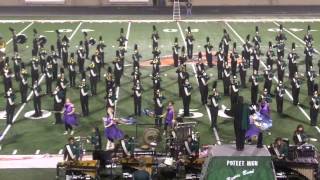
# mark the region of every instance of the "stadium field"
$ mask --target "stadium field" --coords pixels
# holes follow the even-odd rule
[[[191,20],[178,22],[174,21],[160,20],[115,21],[111,20],[88,20],[84,21],[78,20],[3,20],[0,24],[0,31],[7,42],[7,55],[12,56],[12,47],[11,34],[8,28],[12,27],[18,32],[28,36],[28,43],[19,46],[22,59],[28,66],[31,61],[31,52],[33,33],[33,28],[37,29],[39,34],[45,35],[48,40],[46,47],[48,52],[51,44],[56,44],[56,37],[55,30],[59,30],[71,39],[69,52],[75,52],[79,41],[83,40],[83,31],[88,32],[89,36],[97,39],[101,34],[106,44],[105,53],[105,60],[107,64],[102,71],[102,75],[109,66],[113,67],[112,62],[115,56],[115,52],[118,46],[117,38],[119,37],[120,28],[124,28],[126,36],[128,40],[124,75],[121,80],[121,85],[117,91],[116,117],[128,117],[133,115],[132,79],[131,75],[132,69],[132,57],[134,44],[138,44],[142,57],[141,67],[143,92],[142,103],[143,108],[153,109],[152,81],[150,76],[152,67],[147,64],[152,57],[152,43],[151,39],[152,25],[156,25],[160,36],[159,45],[163,59],[168,59],[161,65],[161,73],[163,93],[166,98],[165,105],[170,100],[174,100],[176,112],[183,108],[181,99],[178,95],[176,68],[169,66],[172,54],[172,46],[176,36],[179,40],[179,46],[185,45],[184,38],[188,26],[190,26],[195,39],[194,55],[200,51],[204,52],[204,46],[206,42],[206,37],[209,36],[216,52],[225,28],[229,32],[232,41],[237,43],[238,52],[242,52],[242,45],[247,34],[255,35],[255,26],[259,26],[262,43],[261,49],[264,54],[268,46],[268,41],[275,43],[275,37],[281,23],[285,27],[284,31],[287,36],[285,55],[290,51],[292,42],[296,43],[296,51],[300,55],[299,64],[300,73],[305,71],[304,58],[304,44],[302,39],[306,32],[307,26],[311,24],[314,41],[314,48],[319,50],[320,34],[320,25],[317,20],[299,19],[290,19],[278,21],[274,19],[248,19],[223,21],[224,20]],[[7,126],[4,120],[0,120],[1,146],[0,154],[47,154],[58,154],[66,142],[67,136],[63,135],[64,125],[54,125],[54,116],[52,115],[45,119],[34,120],[25,118],[24,114],[33,110],[32,94],[27,104],[19,104],[16,108],[13,126]],[[271,104],[273,125],[269,133],[265,133],[264,144],[271,144],[276,137],[285,137],[291,141],[293,133],[298,124],[304,125],[306,133],[312,137],[318,139],[320,132],[319,126],[310,127],[309,106],[310,97],[308,97],[306,79],[303,83],[300,94],[300,105],[295,107],[292,103],[291,87],[287,74],[284,83],[287,89],[284,102],[283,115],[276,114],[276,103],[274,98]],[[190,81],[193,88],[190,107],[201,117],[185,119],[188,121],[198,121],[197,129],[200,133],[200,144],[228,144],[234,141],[234,131],[232,119],[218,118],[218,129],[210,129],[210,118],[206,107],[202,105],[194,68],[195,61],[188,61],[187,70],[191,74]],[[80,124],[75,131],[75,136],[88,136],[92,127],[96,125],[102,130],[103,126],[101,118],[105,115],[104,88],[105,83],[103,79],[98,84],[98,95],[90,97],[89,103],[90,115],[84,118],[80,116]],[[151,126],[121,125],[120,128],[126,133],[137,138],[138,142],[142,145],[142,138],[144,129]],[[79,94],[79,88],[68,88],[68,96],[75,104],[77,112],[81,113]],[[53,97],[45,94],[42,98],[42,110],[53,110]],[[215,65],[213,68],[206,68],[206,72],[210,75],[210,89],[213,81],[217,79],[217,69]],[[0,84],[0,111],[5,109],[6,101],[4,97],[2,78]],[[150,116],[137,117],[133,116],[140,124],[149,124],[155,122]],[[249,103],[250,99],[250,87],[239,90]],[[265,56],[261,56],[260,75],[264,72],[266,60]],[[14,81],[14,89],[17,94],[16,102],[20,102],[19,85]],[[219,104],[228,107],[230,102],[229,97],[223,97]],[[45,79],[41,76],[41,86],[44,94],[45,88]],[[319,54],[317,50],[314,59],[314,64],[318,64]],[[222,81],[218,81],[219,92],[223,92]],[[273,81],[272,91],[276,86],[277,81],[276,75]],[[259,89],[262,93],[263,82],[260,82]],[[319,148],[320,142],[311,142]],[[247,75],[247,80],[252,72],[250,68]],[[80,83],[80,74],[77,74],[77,82]],[[314,71],[319,72],[318,67],[314,65]],[[94,53],[95,47],[91,47],[90,52]],[[85,66],[89,65],[90,61],[88,59]],[[315,80],[319,84],[319,76]],[[289,73],[287,68],[285,74]],[[103,143],[107,143],[104,138]]]

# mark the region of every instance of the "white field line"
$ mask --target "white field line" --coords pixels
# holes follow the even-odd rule
[[[27,102],[22,104],[18,111],[16,112],[14,117],[13,118],[12,122],[14,123],[24,108],[26,104],[31,98],[33,94],[33,91],[31,91],[28,96],[27,98]],[[12,126],[13,125],[7,125],[7,127],[6,127],[4,132],[3,133],[0,138],[0,143],[4,138],[6,134],[7,134],[9,130]],[[75,30],[69,38],[70,41],[74,36],[80,27],[82,23],[81,21]],[[45,74],[43,74],[39,80],[39,84],[41,83],[45,76]]]
[[[38,150],[40,149],[36,150],[35,155],[39,155],[40,154],[40,150]]]
[[[242,39],[242,38],[232,27],[228,22],[225,22],[225,23],[229,28],[239,39],[239,41],[240,39],[242,43],[245,43],[244,39]],[[304,115],[309,121],[311,120],[309,116],[305,111],[300,105],[297,106],[298,108]],[[289,91],[287,90],[285,90],[285,91],[287,95],[290,99],[291,100],[293,100],[293,98]],[[277,77],[274,76],[273,78],[278,84],[278,80]],[[264,62],[262,61],[260,61],[262,65],[266,68],[266,66]],[[320,132],[319,128],[316,128],[319,133],[320,133]]]
[[[304,45],[305,45],[305,42],[293,33],[289,30],[285,28],[283,28],[284,30],[299,41]],[[278,26],[280,26],[280,24],[276,23],[278,22],[273,21],[274,24]],[[314,50],[315,52],[319,54],[319,51],[315,49]]]
[[[152,23],[173,22],[177,22],[174,20],[139,20],[135,19],[115,20],[99,20],[81,19],[57,20],[35,19],[33,20],[0,20],[0,24],[3,23],[23,23],[27,22],[48,23],[75,23],[79,22],[90,23],[123,23],[127,22],[142,23]],[[181,20],[179,21],[182,22],[271,22],[275,21],[282,22],[320,22],[320,18],[280,18],[276,17],[272,18],[259,18],[259,17],[255,19],[239,18],[225,18],[203,19]]]
[[[126,33],[126,37],[127,41],[125,43],[125,49],[127,49],[128,45],[127,47],[129,38],[131,26],[131,22],[128,22],[127,32]],[[120,91],[119,85],[116,90],[116,99],[115,104],[114,113],[116,116],[117,101],[118,103],[119,93],[119,89]]]
[[[14,149],[12,153],[12,155],[16,155],[18,151],[17,149]]]
[[[33,22],[32,22],[29,24],[17,34],[17,35],[21,34],[25,31],[31,26],[35,23]],[[12,38],[6,42],[6,46],[7,45],[12,42],[13,39]]]
[[[221,144],[220,138],[217,131],[215,127],[213,127],[214,137],[215,135],[216,140],[218,145],[222,145]],[[178,27],[180,31],[182,39],[185,45],[186,46],[187,46],[185,41],[185,37],[179,22],[177,22]],[[210,122],[211,122],[210,110],[209,109],[207,105],[205,105],[207,112],[207,114],[209,118]],[[191,64],[195,75],[195,79],[196,77],[196,70],[194,65],[193,63]],[[199,87],[199,85],[197,79],[196,80],[196,81]]]

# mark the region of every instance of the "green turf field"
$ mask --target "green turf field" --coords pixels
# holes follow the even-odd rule
[[[7,41],[7,55],[12,56],[12,42],[10,42],[11,34],[8,28],[13,27],[18,32],[26,34],[29,38],[27,44],[19,47],[22,59],[26,64],[30,63],[33,32],[33,28],[37,29],[39,33],[47,36],[48,40],[46,47],[48,51],[51,44],[56,44],[56,35],[53,31],[57,29],[65,29],[67,36],[72,37],[69,52],[75,51],[79,41],[83,39],[82,29],[90,30],[89,35],[97,39],[101,34],[107,46],[105,50],[105,60],[107,64],[113,67],[112,63],[118,44],[116,40],[119,36],[120,28],[124,28],[128,41],[126,59],[126,67],[121,82],[116,110],[119,117],[126,117],[133,114],[132,82],[131,76],[132,68],[132,61],[131,56],[134,44],[138,44],[144,61],[152,58],[151,47],[151,39],[152,25],[156,25],[160,36],[159,46],[163,56],[171,56],[174,37],[178,37],[180,46],[184,45],[183,38],[188,25],[193,29],[193,34],[196,40],[194,52],[204,51],[205,38],[209,35],[216,51],[225,27],[233,42],[237,42],[238,52],[242,50],[243,41],[248,33],[254,34],[256,25],[260,26],[260,34],[262,38],[262,52],[266,51],[269,41],[275,42],[276,33],[273,29],[278,28],[277,22],[230,22],[226,23],[222,21],[214,22],[135,22],[88,22],[30,22],[0,23],[0,31]],[[22,108],[14,124],[0,143],[2,147],[0,154],[11,154],[16,149],[18,154],[33,154],[40,149],[40,154],[49,153],[57,154],[66,142],[67,136],[63,135],[64,125],[53,125],[54,119],[53,115],[46,119],[38,120],[25,119],[23,115],[27,112],[33,110],[33,104],[32,99]],[[278,116],[274,99],[272,103],[272,112],[273,126],[271,130],[271,135],[265,135],[265,144],[270,144],[277,137],[288,137],[291,141],[293,132],[298,124],[304,124],[306,133],[315,138],[319,138],[320,130],[309,126],[309,99],[305,82],[302,86],[300,96],[301,107],[293,106],[290,99],[291,87],[287,77],[285,83],[289,94],[285,96],[284,107],[284,114]],[[191,107],[204,115],[194,121],[200,122],[197,127],[200,134],[201,144],[231,143],[234,139],[233,124],[232,120],[219,119],[217,133],[213,133],[210,128],[210,121],[206,108],[201,105],[200,94],[197,87],[197,81],[194,76],[193,65],[189,64],[187,68],[190,75],[190,81],[193,87]],[[304,45],[301,41],[306,31],[307,26],[309,23],[314,31],[315,49],[319,48],[320,36],[320,24],[316,22],[282,22],[288,39],[286,43],[286,54],[288,53],[292,42],[297,43],[296,51],[301,56],[299,66],[300,72],[304,72]],[[97,125],[103,130],[102,118],[105,114],[104,104],[104,79],[98,85],[98,95],[91,97],[89,101],[90,111],[90,117],[80,119],[80,125],[75,132],[75,136],[87,136],[92,126]],[[182,108],[182,100],[178,96],[177,76],[175,67],[161,67],[162,79],[162,87],[167,100],[174,100],[176,111]],[[144,88],[142,108],[153,108],[152,92],[152,81],[150,77],[151,67],[141,67],[142,78],[142,84]],[[81,112],[79,89],[68,88],[67,96],[76,104],[76,111]],[[53,98],[45,95],[42,99],[42,109],[53,110]],[[121,125],[121,129],[128,134],[135,136],[136,126]],[[136,117],[139,123],[154,123],[153,118],[146,116]],[[217,78],[216,67],[206,70],[208,74],[212,75],[210,81],[210,88],[213,81]],[[240,89],[240,94],[244,96],[246,100],[250,101],[250,88]],[[0,111],[5,109],[5,98],[0,98]],[[6,128],[5,120],[0,120],[0,133]],[[220,103],[229,106],[229,97],[223,97]],[[144,127],[138,127],[138,141],[142,136]],[[218,81],[218,91],[223,92],[222,82]],[[1,78],[0,89],[0,96],[4,95],[2,82]],[[318,62],[319,56],[317,53],[314,57],[314,64]],[[18,84],[14,82],[14,89],[18,92]],[[44,78],[41,84],[44,92],[45,89]],[[260,73],[264,71],[264,66],[260,65]],[[16,102],[20,102],[20,94],[18,94]],[[320,147],[320,142],[315,142],[316,147]],[[272,91],[277,83],[274,79]],[[76,81],[81,82],[79,74]],[[261,82],[259,88],[263,89],[263,83]],[[247,78],[252,73],[248,70]],[[17,105],[16,112],[21,108]],[[90,53],[94,52],[93,46]],[[261,57],[264,62],[266,57]],[[314,68],[318,73],[318,67]],[[315,80],[319,82],[319,77]]]

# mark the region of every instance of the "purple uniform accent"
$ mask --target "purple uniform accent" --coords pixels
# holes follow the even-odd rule
[[[64,107],[65,109],[64,115],[63,119],[64,117],[64,122],[67,124],[72,125],[70,126],[78,125],[78,121],[77,117],[74,113],[70,115],[68,113],[72,112],[72,110],[74,107],[75,106],[71,103],[66,103]]]
[[[110,140],[112,141],[116,140],[121,139],[124,137],[124,133],[118,128],[117,127],[115,123],[112,119],[113,118],[107,117],[103,117],[104,126],[106,126],[112,124],[112,125],[106,128],[105,127],[104,133],[105,137]]]

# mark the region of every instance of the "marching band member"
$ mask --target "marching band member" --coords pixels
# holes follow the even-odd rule
[[[199,142],[193,139],[191,135],[189,135],[187,139],[184,143],[184,144],[186,151],[187,155],[191,157],[196,158],[199,156]]]
[[[85,73],[82,74],[82,79],[80,87],[80,99],[82,111],[83,116],[88,116],[89,114],[89,88],[87,84],[86,85],[86,80]]]
[[[223,50],[224,58],[227,59],[229,51],[229,44],[231,40],[229,35],[226,30],[227,29],[223,29],[223,36],[221,41],[223,46]]]
[[[285,44],[285,40],[287,40],[286,36],[283,31],[283,26],[284,25],[280,24],[279,30],[277,35],[275,39],[277,42],[276,46],[277,50],[277,57],[279,58],[280,56],[284,57]]]
[[[278,79],[279,81],[283,81],[284,80],[285,70],[285,66],[286,64],[284,62],[282,56],[280,60],[279,58],[277,61],[277,69]]]
[[[92,133],[90,137],[90,140],[89,140],[92,145],[94,146],[94,150],[97,151],[101,150],[102,149],[102,145],[100,132],[98,127],[93,127],[92,129]],[[94,159],[96,159],[95,157]]]
[[[307,78],[307,82],[308,96],[312,96],[314,93],[314,83],[315,85],[314,81],[316,77],[316,75],[314,71],[313,72],[313,68],[311,65],[309,69],[306,73]]]
[[[316,83],[314,86],[313,97],[311,98],[310,105],[310,112],[311,126],[316,126],[317,124],[318,115],[319,111],[319,106],[320,100],[318,96],[318,86]]]
[[[62,109],[63,111],[63,106],[64,92],[62,91],[60,86],[56,86],[56,88],[52,95],[53,95],[54,99],[54,108],[53,106],[54,110],[55,122],[54,124],[61,124],[62,122],[61,115]]]
[[[295,43],[292,43],[292,49],[290,53],[288,54],[289,70],[289,78],[291,79],[293,78],[295,73],[298,71],[297,64],[298,55],[297,54],[295,51]]]
[[[106,74],[104,74],[105,80],[105,90],[107,93],[109,89],[113,89],[114,92],[115,90],[115,82],[113,78],[112,72],[112,68],[109,66]]]
[[[70,135],[73,135],[74,133],[73,126],[74,126],[78,125],[78,121],[77,117],[75,113],[75,109],[74,105],[69,98],[66,98],[66,103],[65,101],[64,107],[63,114],[64,112],[63,118],[65,126],[65,131],[64,135],[67,135],[70,129]]]
[[[152,49],[158,48],[158,42],[160,38],[157,30],[155,25],[153,25],[153,32],[151,37],[152,41]]]
[[[241,62],[238,64],[240,77],[241,86],[242,88],[246,88],[246,79],[247,65],[245,64],[246,62],[244,58],[242,58]]]
[[[162,82],[159,72],[156,72],[151,78],[153,82],[153,89],[156,90],[161,88],[161,80]]]
[[[96,50],[95,55],[92,55],[92,60],[95,64],[95,66],[97,70],[97,76],[99,82],[101,79],[101,69],[102,65],[101,58],[99,54],[98,50]]]
[[[53,45],[51,45],[51,55],[48,56],[47,61],[53,61],[51,62],[52,66],[52,70],[53,80],[56,80],[58,75],[58,62],[59,56],[55,50]]]
[[[264,89],[266,89],[268,93],[269,94],[270,94],[272,85],[273,74],[270,66],[268,66],[265,71],[264,74],[264,78],[265,80],[264,85]]]
[[[40,47],[39,57],[41,72],[41,73],[45,73],[46,64],[47,56],[47,52],[44,47],[42,43]]]
[[[84,40],[83,43],[84,41],[84,46],[85,50],[84,51],[86,59],[89,59],[89,53],[90,55],[89,50],[89,41],[87,32],[83,32],[84,36]]]
[[[64,152],[64,158],[63,156],[64,161],[78,161],[80,156],[80,150],[79,146],[75,143],[75,141],[74,137],[69,137],[68,140],[68,144],[65,145]],[[67,174],[70,175],[72,174]]]
[[[278,84],[275,90],[276,98],[277,111],[278,113],[282,113],[283,111],[283,101],[284,97],[283,97],[285,93],[285,88],[284,90],[283,84],[281,80],[279,80]]]
[[[164,97],[163,97],[160,89],[156,89],[155,92],[156,92],[154,96],[154,106],[155,120],[155,124],[157,127],[161,128],[162,124],[163,107],[163,101]]]
[[[187,71],[186,70],[186,66],[182,65],[180,65],[177,70],[176,72],[178,76],[178,81],[179,93],[179,97],[182,97],[183,91],[183,86],[185,79],[189,78],[189,75]]]
[[[91,91],[92,95],[96,95],[97,93],[97,70],[94,62],[91,62],[91,63],[88,68],[88,69],[90,73],[90,83]]]
[[[257,104],[257,100],[258,92],[259,88],[258,75],[256,70],[254,70],[252,75],[249,80],[251,83],[251,104]]]
[[[312,45],[313,41],[313,37],[311,33],[311,27],[309,24],[307,27],[307,32],[305,36],[304,35],[304,40],[306,44],[309,43],[311,43]]]
[[[174,66],[177,67],[178,67],[179,61],[179,51],[180,47],[178,43],[178,39],[179,38],[175,37],[174,44],[172,47],[173,54]]]
[[[191,29],[189,25],[187,29],[188,29],[188,30],[185,41],[186,41],[187,47],[187,53],[188,59],[192,59],[193,55],[193,41],[195,40],[191,32]]]
[[[250,68],[252,49],[252,45],[250,43],[249,38],[250,40],[250,35],[247,35],[246,40],[246,41],[243,45],[242,57],[244,58],[248,67],[249,68]]]
[[[136,116],[141,116],[141,109],[142,95],[143,87],[142,89],[140,81],[141,80],[137,79],[132,89],[133,90],[134,104],[134,112]]]
[[[69,58],[68,65],[69,77],[70,87],[75,87],[76,85],[75,80],[76,82],[76,68],[75,70],[76,66],[75,68],[76,63],[74,57],[74,53],[71,53],[70,56],[70,60]]]
[[[68,83],[66,79],[65,81],[64,68],[61,68],[60,71],[59,80],[58,78],[57,84],[63,92],[64,93],[63,100],[63,104],[65,103],[67,94],[67,83]]]
[[[252,57],[253,61],[252,59],[253,65],[253,70],[255,70],[259,71],[260,60],[260,56],[257,50],[253,49],[252,51],[252,55],[253,59]]]
[[[288,154],[288,150],[285,145],[285,143],[284,143],[282,138],[281,137],[277,137],[274,142],[271,146],[272,154],[278,159],[285,159],[285,158]]]
[[[140,60],[142,57],[140,53],[139,54],[138,46],[136,43],[134,46],[134,53],[132,54],[133,64],[133,68],[135,69],[136,67],[140,68],[140,63],[139,65]]]
[[[82,72],[80,73],[84,72],[85,55],[85,51],[83,45],[83,41],[80,41],[79,44],[79,46],[77,50],[77,62],[79,66],[79,72]]]
[[[225,59],[223,53],[222,44],[220,43],[219,47],[219,51],[217,52],[215,56],[217,57],[217,67],[218,79],[222,79],[223,77],[223,73],[224,59]]]
[[[120,82],[123,71],[123,62],[119,56],[119,52],[117,49],[116,54],[116,58],[113,62],[114,66],[114,72],[115,82],[115,86],[120,87]]]
[[[168,126],[171,130],[173,128],[175,116],[174,103],[173,101],[169,101],[168,104],[168,108],[167,106],[166,112],[164,116],[165,116],[165,120],[164,131],[167,132],[167,130]]]
[[[13,28],[9,27],[10,32],[11,30],[12,35],[13,49],[14,52],[18,52],[18,48],[17,37],[16,32]]]
[[[117,100],[116,96],[115,91],[114,93],[112,89],[109,89],[109,90],[104,98],[106,102],[106,108],[109,108],[110,107],[114,109],[115,108],[116,98]]]
[[[210,42],[210,38],[208,36],[206,39],[207,43],[204,47],[206,52],[206,57],[208,66],[211,68],[213,66],[212,61],[212,51],[213,47]]]
[[[114,141],[118,140],[123,138],[124,136],[123,132],[118,128],[116,124],[119,123],[120,123],[114,116],[114,111],[113,109],[109,107],[107,110],[107,114],[106,117],[102,117],[105,129],[104,130],[104,134],[107,140],[107,145],[106,149],[109,150],[113,150],[114,148]]]
[[[305,143],[306,143],[307,139],[307,135],[304,133],[304,129],[303,125],[299,124],[294,132],[293,136],[293,140],[294,144],[299,146]]]
[[[255,28],[256,33],[252,40],[253,44],[254,44],[254,48],[258,53],[259,54],[260,54],[260,50],[261,38],[259,34],[259,28],[257,25]]]
[[[292,79],[291,83],[292,89],[293,103],[294,105],[298,105],[299,103],[299,99],[300,87],[301,83],[299,79],[298,80],[298,75],[297,71],[294,75],[294,77]]]
[[[225,61],[224,65],[223,76],[223,80],[224,94],[225,96],[229,96],[229,89],[231,82],[230,77],[231,73],[230,70],[230,66],[227,61],[226,63]]]
[[[7,92],[6,90],[5,97],[7,98],[6,111],[6,121],[7,125],[12,124],[13,122],[14,113],[15,109],[15,99],[16,97],[14,93],[13,92],[12,88],[9,88]]]
[[[57,36],[57,38],[56,45],[58,53],[58,57],[61,58],[62,56],[61,55],[62,51],[62,47],[61,32],[60,34],[59,30],[54,31],[56,32]],[[50,47],[55,47],[53,45]]]
[[[120,36],[117,40],[119,43],[119,47],[124,47],[125,46],[125,42],[127,41],[126,37],[124,35],[124,30],[122,27],[120,30]]]
[[[237,68],[239,55],[238,54],[236,51],[236,44],[234,41],[233,46],[232,53],[230,54],[231,64],[231,71],[233,76],[236,75],[236,70]]]
[[[33,34],[34,32],[33,37],[34,35],[33,42],[33,49],[32,49],[35,53],[35,55],[38,55],[39,47],[39,40],[38,33],[36,29],[33,29]]]
[[[20,79],[20,73],[22,60],[19,54],[17,53],[19,52],[15,52],[14,57],[12,57],[12,58],[14,65],[14,72],[16,81],[19,81]]]
[[[61,49],[62,47],[61,53],[63,65],[65,68],[67,67],[68,57],[69,40],[66,35],[62,38],[62,45]]]
[[[21,103],[26,103],[27,101],[28,84],[28,80],[27,79],[28,75],[26,74],[28,74],[25,68],[25,67],[24,63],[21,63],[20,79],[20,87],[21,99]]]
[[[49,62],[48,61],[45,69],[46,86],[46,94],[51,94],[52,92],[52,83],[53,79],[52,68],[52,64]]]
[[[191,95],[192,87],[190,83],[189,84],[189,79],[187,79],[184,81],[183,88],[183,96],[182,94],[183,102],[184,112],[184,116],[190,116],[189,109],[190,104],[191,100]]]
[[[273,48],[272,43],[273,42],[269,41],[269,47],[266,54],[267,57],[266,64],[268,67],[270,64],[271,70],[273,70],[274,59],[272,58],[275,56]]]
[[[180,65],[185,65],[185,63],[187,60],[187,55],[185,53],[185,46],[182,46],[181,49],[181,54],[179,58]]]
[[[36,117],[40,117],[42,116],[41,103],[41,96],[40,92],[42,91],[40,85],[39,85],[37,80],[36,80],[33,85],[32,89],[33,93],[33,98],[34,108],[35,114],[31,116]]]
[[[125,137],[119,142],[121,142],[121,146],[123,150],[123,156],[126,157],[134,157],[134,148],[135,148],[133,136],[131,139],[127,134],[123,136]]]
[[[208,75],[206,73],[204,69],[199,73],[201,74],[198,74],[199,82],[199,87],[201,96],[201,100],[203,105],[207,104],[208,92],[208,80],[210,79]]]
[[[214,81],[212,88],[212,93],[208,98],[208,105],[210,112],[211,125],[210,128],[217,128],[217,120],[219,108],[219,101],[220,99],[219,94],[216,88],[217,86],[217,81]]]
[[[31,68],[31,73],[32,83],[33,85],[35,81],[38,81],[39,77],[39,65],[38,58],[34,56],[32,57]]]
[[[152,61],[150,63],[152,66],[152,75],[157,74],[155,73],[160,72],[160,65],[161,61],[160,63],[160,58],[161,57],[158,56],[154,57]]]
[[[237,80],[237,76],[233,76],[233,79],[230,86],[231,86],[230,89],[231,89],[230,92],[230,100],[231,108],[231,112],[233,112],[237,102],[239,95],[239,86]]]
[[[105,64],[105,58],[104,49],[106,46],[104,43],[103,38],[102,40],[102,36],[99,36],[99,42],[97,46],[97,49],[99,54],[98,54],[100,58],[103,68]]]
[[[312,66],[313,66],[313,56],[314,50],[311,43],[307,43],[304,51],[305,55],[305,59],[306,71],[309,71],[309,67]]]
[[[4,90],[4,92],[7,92],[11,87],[12,89],[12,79],[14,76],[14,75],[9,67],[8,63],[6,63],[4,67],[3,74]]]

